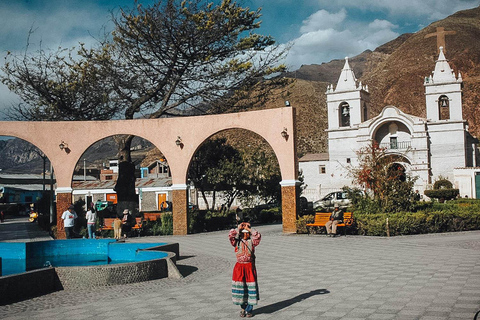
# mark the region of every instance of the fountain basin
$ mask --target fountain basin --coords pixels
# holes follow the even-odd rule
[[[107,286],[145,281],[167,277],[181,278],[175,264],[179,251],[178,243],[126,243],[118,242],[112,239],[71,239],[30,242],[6,242],[0,243],[0,253],[2,272],[9,273],[0,277],[0,297],[5,297],[5,301],[0,298],[0,305],[64,289],[86,289],[94,287]]]

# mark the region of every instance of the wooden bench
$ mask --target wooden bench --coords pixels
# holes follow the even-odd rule
[[[98,228],[100,231],[105,230],[112,230],[114,229],[113,226],[115,218],[104,218],[104,220],[103,225]],[[136,217],[135,220],[136,220],[136,224],[131,228],[134,229],[138,230],[142,229],[143,220],[144,219],[140,217]]]
[[[325,227],[325,225],[329,220],[331,213],[320,212],[316,212],[315,214],[315,218],[314,223],[312,223],[306,224],[309,235],[310,233],[311,228],[318,227]],[[346,228],[353,225],[354,218],[352,212],[345,212],[344,214],[343,223],[339,223],[336,227],[344,227],[344,233],[346,236]]]
[[[157,212],[157,213],[148,212],[144,212],[143,215],[144,221],[155,221],[161,218],[162,214],[162,213]]]

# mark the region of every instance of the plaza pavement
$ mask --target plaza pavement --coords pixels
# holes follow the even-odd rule
[[[261,299],[254,311],[255,319],[417,319],[422,320],[473,319],[480,306],[480,231],[386,238],[355,236],[329,238],[322,235],[304,235],[282,234],[280,225],[257,226],[263,238],[257,249],[257,266]],[[227,239],[228,230],[194,235],[133,238],[126,241],[156,242],[160,241],[179,242],[181,257],[177,264],[185,278],[179,280],[167,279],[81,291],[61,291],[32,299],[0,307],[0,319],[66,319],[70,320],[91,319],[117,320],[132,319],[239,319],[239,307],[232,304],[230,294],[231,274],[235,259],[233,250]],[[5,241],[9,233],[5,229],[8,224],[0,224],[0,238]],[[16,232],[16,240],[22,239],[21,232]]]

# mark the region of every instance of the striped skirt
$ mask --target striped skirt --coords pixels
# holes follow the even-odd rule
[[[247,304],[252,305],[257,305],[259,298],[259,294],[256,270],[254,264],[250,263],[236,263],[233,271],[232,284],[232,300],[234,304],[239,305],[243,305]]]

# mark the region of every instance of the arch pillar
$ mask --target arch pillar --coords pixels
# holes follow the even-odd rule
[[[296,224],[297,214],[299,202],[299,181],[295,180],[284,180],[280,182],[281,187],[282,203],[282,218],[283,232],[288,233],[296,233]]]
[[[73,189],[70,187],[58,187],[56,190],[56,214],[57,220],[56,224],[57,228],[57,239],[66,239],[66,236],[63,224],[63,220],[61,219],[63,212],[65,212],[72,203],[72,195]]]
[[[187,184],[173,184],[172,187],[172,198],[173,230],[173,235],[186,235],[188,232],[188,220],[187,215],[188,205]]]

